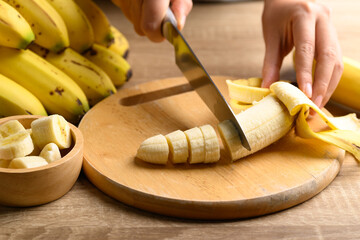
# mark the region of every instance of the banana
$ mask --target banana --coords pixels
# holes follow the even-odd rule
[[[4,160],[0,159],[0,168],[8,168],[9,164],[10,164],[11,160]]]
[[[88,101],[84,93],[78,85],[68,76],[63,72],[48,62],[29,50],[20,50],[4,47],[0,47],[0,73],[10,78],[25,88],[37,97],[44,106],[48,113],[52,114],[56,113],[62,115],[70,122],[77,123],[81,118],[89,109]]]
[[[30,25],[35,35],[35,43],[52,51],[58,52],[69,46],[69,39],[67,29],[65,23],[61,17],[53,7],[45,0],[3,0],[13,6],[27,21]]]
[[[58,146],[54,143],[49,143],[44,146],[44,147],[41,151],[39,155],[39,156],[43,158],[49,163],[53,162],[57,160],[61,159],[61,154]]]
[[[3,139],[4,138],[22,131],[25,131],[25,129],[23,125],[17,120],[10,120],[0,125],[0,135]]]
[[[222,122],[218,124],[218,129],[222,141],[232,161],[237,160],[254,153],[268,146],[287,134],[295,125],[296,133],[299,137],[306,138],[316,138],[330,144],[332,144],[349,152],[360,162],[360,121],[354,113],[339,117],[329,117],[310,100],[301,90],[287,82],[279,81],[270,86],[271,93],[267,95],[258,102],[235,116],[241,125],[249,141],[252,150],[248,151],[242,146],[240,138],[236,129],[232,122],[228,120]],[[190,148],[190,163],[211,162],[217,162],[219,155],[217,147],[218,142],[215,131],[211,133],[208,126],[201,126],[200,128],[196,127],[185,131]],[[319,115],[330,128],[330,130],[315,132],[311,129],[306,120],[309,112],[310,108],[317,112]],[[165,148],[164,143],[162,143],[163,148],[158,147],[159,143],[150,138],[146,140],[149,148],[142,150],[142,155],[147,157],[144,160],[150,162],[157,158],[152,158],[152,156],[160,156]],[[228,82],[230,92],[235,91],[240,95],[242,91],[247,92],[249,88],[235,88]],[[213,160],[207,160],[207,154],[214,156]],[[207,139],[211,139],[208,143],[209,147],[207,148]],[[247,96],[254,96],[252,93]],[[240,81],[236,84],[242,84]],[[252,102],[248,100],[244,102]]]
[[[45,117],[34,120],[31,124],[32,136],[35,145],[42,149],[49,143],[55,143],[59,149],[64,149],[70,147],[72,142],[72,138],[69,125],[65,118],[59,115],[55,114],[50,116]]]
[[[34,147],[33,142],[30,135],[28,131],[21,131],[16,133],[0,139],[0,159],[9,160],[18,157],[23,157],[29,154],[33,151]]]
[[[88,20],[89,20],[93,30],[94,34],[94,39],[95,43],[97,43],[106,47],[110,46],[110,45],[114,40],[114,36],[112,31],[111,30],[111,26],[109,21],[107,17],[102,10],[96,3],[91,0],[74,0],[86,15]]]
[[[251,154],[273,143],[288,133],[294,124],[294,117],[289,114],[286,108],[276,96],[272,94],[270,94],[263,99],[257,104],[240,113],[236,116],[248,140],[251,147],[251,151],[249,151],[245,148],[242,145],[236,129],[232,122],[228,120],[219,123],[218,128],[222,141],[230,155],[232,161],[236,160]]]
[[[331,97],[331,99],[339,103],[352,108],[360,112],[360,62],[354,60],[349,58],[344,57],[343,60],[344,68],[343,73],[336,89]]]
[[[111,26],[111,30],[114,36],[114,41],[109,47],[110,50],[120,55],[121,56],[125,59],[127,59],[130,50],[128,49],[130,48],[129,43],[125,36],[121,33],[119,29],[118,30],[115,26]]]
[[[42,115],[46,116],[47,114],[45,109],[40,101],[33,94],[23,87],[17,83],[13,81],[1,74],[0,75],[0,115],[5,116],[20,115],[24,115],[28,114],[33,115]]]
[[[118,87],[122,86],[124,83],[130,79],[132,75],[132,71],[130,66],[128,62],[124,58],[105,47],[98,44],[93,44],[92,48],[84,53],[84,56],[104,70],[108,75],[111,79],[115,86]]]
[[[8,167],[8,168],[19,169],[26,168],[24,169],[39,167],[47,165],[48,163],[45,159],[39,156],[24,156],[26,157],[21,157],[15,158],[12,160],[11,161]]]
[[[189,155],[188,144],[188,142],[186,136],[184,132],[180,130],[176,130],[176,131],[170,133],[166,135],[165,134],[170,151],[170,160],[174,163],[186,163]]]
[[[169,147],[165,136],[163,135],[159,134],[149,138],[142,142],[137,152],[137,158],[144,160],[144,161],[156,164],[166,164],[169,154]]]
[[[23,17],[23,16],[10,5],[5,2],[0,1],[0,45],[2,46],[15,48],[22,49],[26,48],[35,38],[35,36],[30,26],[27,21]]]
[[[199,127],[203,135],[205,148],[205,154],[204,163],[210,163],[217,162],[220,158],[220,147],[216,132],[215,132],[214,128],[210,125],[204,125]]]
[[[29,48],[34,52],[45,59],[56,67],[64,72],[69,76],[78,84],[85,94],[88,100],[90,106],[94,106],[97,103],[103,99],[116,92],[116,89],[110,78],[108,76],[102,69],[92,62],[80,54],[70,48],[68,48],[63,51],[59,53],[55,53],[47,50],[35,44],[31,44]]]
[[[241,79],[233,81],[229,80],[226,81],[229,91],[229,95],[232,100],[236,100],[242,104],[252,104],[253,101],[259,101],[270,93],[270,90],[267,88],[260,88],[261,86],[261,79],[257,78],[252,78],[248,79]]]
[[[84,52],[85,50],[89,49],[94,42],[94,35],[92,27],[84,12],[80,8],[73,0],[47,0],[57,11],[64,21],[67,29],[70,43],[69,43],[71,48],[80,53]]]

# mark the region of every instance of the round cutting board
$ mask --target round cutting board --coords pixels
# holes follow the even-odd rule
[[[79,127],[84,136],[84,157],[83,170],[90,181],[103,192],[124,203],[145,210],[171,216],[201,219],[226,219],[258,216],[282,210],[303,202],[322,191],[338,175],[345,151],[317,140],[298,138],[292,131],[279,141],[256,153],[232,163],[221,144],[221,160],[213,164],[181,164],[177,165],[168,163],[165,167],[146,163],[135,157],[139,145],[147,138],[157,134],[166,134],[179,129],[184,130],[205,124],[209,124],[216,128],[218,122],[197,94],[192,91],[185,78],[173,78],[149,82],[129,88],[121,89],[114,95],[101,102],[89,111],[82,120]],[[228,99],[225,77],[214,77],[215,82],[222,93]],[[310,120],[310,124],[314,130],[324,129],[325,125],[320,118],[315,117]]]

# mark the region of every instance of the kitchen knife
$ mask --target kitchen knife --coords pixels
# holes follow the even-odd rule
[[[202,99],[220,122],[226,120],[231,120],[238,131],[242,144],[246,149],[251,150],[249,143],[234,113],[218,89],[211,78],[194,53],[177,27],[177,22],[173,13],[169,7],[162,24],[162,35],[174,46],[175,52],[176,63],[192,87]]]

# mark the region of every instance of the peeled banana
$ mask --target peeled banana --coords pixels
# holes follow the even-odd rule
[[[49,163],[53,162],[57,160],[61,159],[61,154],[58,146],[54,143],[49,143],[44,146],[39,155],[39,156],[43,158]]]
[[[71,48],[81,53],[90,48],[94,41],[94,33],[91,25],[88,19],[85,14],[76,3],[72,0],[47,0],[56,10],[63,19],[67,29],[70,43],[69,43]]]
[[[3,138],[4,138],[22,131],[25,131],[25,129],[21,123],[17,120],[11,120],[7,122],[0,125],[0,137]]]
[[[47,113],[41,102],[29,91],[14,81],[13,81],[1,74],[0,75],[0,116],[24,115],[28,114],[35,115],[42,115],[46,116]]]
[[[90,106],[93,106],[97,103],[103,99],[116,92],[116,88],[109,77],[102,69],[92,62],[77,52],[69,48],[59,53],[55,53],[50,51],[35,44],[31,44],[29,48],[30,49],[37,54],[42,57],[72,78],[79,86],[82,89],[86,96]]]
[[[21,131],[16,133],[9,136],[5,137],[0,140],[0,159],[9,160],[17,157],[21,157],[25,156],[29,154],[33,151],[34,147],[30,134],[26,131]]]
[[[0,46],[11,47],[21,49],[25,48],[36,38],[29,24],[28,23],[19,12],[15,10],[12,6],[5,2],[0,1]]]
[[[35,43],[41,46],[53,51],[58,52],[69,46],[69,39],[67,29],[65,23],[61,17],[55,9],[45,0],[3,0],[15,8],[26,20],[29,24],[32,29],[35,36]]]
[[[240,138],[236,129],[232,122],[228,120],[222,122],[218,124],[218,129],[222,141],[232,161],[234,161],[260,150],[273,143],[288,133],[295,124],[297,135],[304,138],[316,138],[341,148],[354,155],[354,157],[360,162],[360,121],[356,118],[355,114],[351,114],[341,117],[329,117],[316,106],[304,93],[294,86],[287,82],[278,81],[270,86],[270,92],[265,94],[263,98],[257,99],[256,103],[236,116],[243,129],[244,132],[247,137],[252,150],[250,152],[242,146]],[[215,162],[219,160],[220,154],[217,147],[219,143],[217,139],[215,131],[210,134],[210,129],[196,127],[185,131],[189,145],[189,163],[200,163]],[[143,148],[141,143],[137,157],[148,162],[155,163],[166,163],[165,157],[169,153],[163,140],[159,148],[160,142],[150,138],[146,140],[147,148]],[[314,109],[324,120],[331,130],[319,132],[313,132],[306,121],[310,108]],[[233,83],[243,85],[242,81],[228,81],[230,95],[240,95],[253,97],[258,94],[245,94],[249,90],[248,86],[236,88]],[[210,147],[206,148],[206,139],[213,139],[209,143]],[[207,160],[207,154],[215,156],[211,160]],[[157,157],[161,155],[164,156],[160,162]],[[205,129],[202,134],[204,138],[201,138],[201,130]],[[245,103],[250,102],[252,100],[246,100]],[[256,91],[256,89],[251,89],[251,91]]]
[[[49,143],[54,143],[61,149],[69,148],[71,146],[72,140],[69,123],[61,116],[57,114],[52,115],[47,117],[41,118],[35,120],[31,123],[32,135],[34,142],[38,147],[42,149]]]
[[[41,101],[48,113],[52,114],[56,113],[61,115],[71,122],[77,123],[81,118],[89,109],[89,105],[86,96],[79,86],[68,76],[63,72],[48,62],[29,50],[20,50],[4,47],[0,47],[0,73],[10,78],[28,90]]]
[[[80,5],[80,7],[87,17],[92,27],[94,34],[94,39],[95,43],[99,44],[106,47],[110,46],[110,45],[114,40],[114,36],[112,31],[111,30],[111,25],[108,19],[102,10],[96,3],[91,0],[74,0],[79,7]]]
[[[25,156],[23,157],[14,158],[8,166],[8,168],[20,169],[25,168],[32,168],[44,166],[48,164],[48,162],[43,158],[39,156]]]
[[[127,81],[131,78],[132,74],[131,66],[129,64],[123,57],[117,54],[105,47],[101,45],[97,44],[93,44],[92,48],[84,53],[84,56],[97,65],[103,69],[111,79],[113,83],[116,87],[120,87]]]

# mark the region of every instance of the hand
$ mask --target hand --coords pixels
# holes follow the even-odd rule
[[[164,39],[161,33],[161,24],[164,17],[165,17],[166,11],[171,1],[171,8],[173,12],[178,23],[178,27],[181,31],[185,23],[185,20],[192,8],[192,0],[112,0],[115,4],[121,8],[125,16],[133,23],[135,31],[142,36],[147,36],[151,41],[158,42],[162,41]]]
[[[341,77],[343,69],[342,55],[335,29],[331,22],[330,12],[329,8],[321,4],[306,0],[265,0],[264,10],[262,18],[263,26],[263,32],[266,49],[263,68],[263,87],[267,87],[279,79],[279,74],[283,59],[295,46],[295,54],[296,76],[299,87],[317,106],[322,107],[326,104],[334,91]],[[314,75],[314,80],[312,80],[312,68],[314,58],[316,61],[316,65]]]

